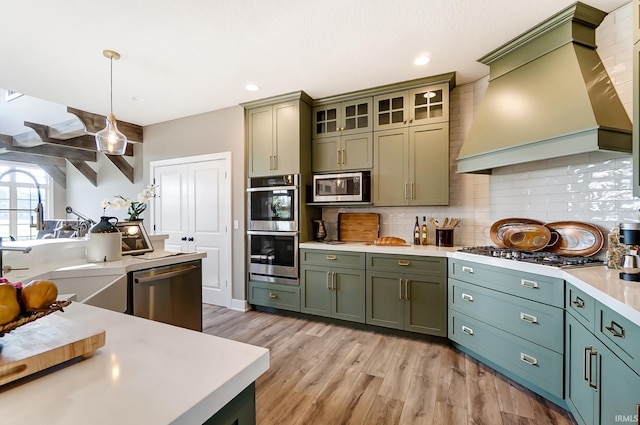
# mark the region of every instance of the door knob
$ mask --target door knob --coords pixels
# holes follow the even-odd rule
[[[194,241],[194,238],[193,237],[189,237],[188,240],[189,241]]]
[[[181,241],[186,241],[187,239],[187,237],[183,237],[182,236]]]

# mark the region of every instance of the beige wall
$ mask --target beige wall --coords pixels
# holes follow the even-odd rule
[[[246,300],[244,262],[245,254],[245,209],[244,205],[245,191],[245,153],[244,130],[244,109],[239,106],[234,107],[148,126],[144,128],[144,170],[145,182],[149,181],[149,165],[151,161],[214,153],[231,152],[232,162],[231,166],[232,198],[232,220],[238,220],[239,229],[232,229],[232,268],[233,272],[232,295],[233,300]]]

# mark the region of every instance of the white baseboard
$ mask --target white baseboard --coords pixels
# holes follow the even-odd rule
[[[246,300],[232,299],[232,301],[230,309],[233,310],[245,312],[250,310],[250,308],[249,304]]]

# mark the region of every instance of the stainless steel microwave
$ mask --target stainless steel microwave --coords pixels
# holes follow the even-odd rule
[[[370,202],[371,198],[371,179],[369,171],[361,171],[357,172],[352,172],[332,174],[315,174],[313,177],[313,202]]]

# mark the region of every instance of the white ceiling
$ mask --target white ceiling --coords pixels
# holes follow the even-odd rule
[[[114,112],[119,120],[146,125],[232,106],[247,101],[300,90],[318,98],[410,79],[456,71],[458,84],[472,82],[488,74],[488,68],[475,60],[571,4],[572,0],[264,0],[111,0],[107,2],[79,0],[0,0],[0,86],[32,96],[96,113],[107,114],[109,110],[109,61],[101,54],[104,49],[117,50],[123,58],[114,63]],[[625,0],[586,0],[590,5],[609,13],[630,1]],[[427,54],[433,59],[427,66],[415,67],[412,60],[420,54]],[[251,93],[244,88],[249,83],[258,84],[260,91]]]

